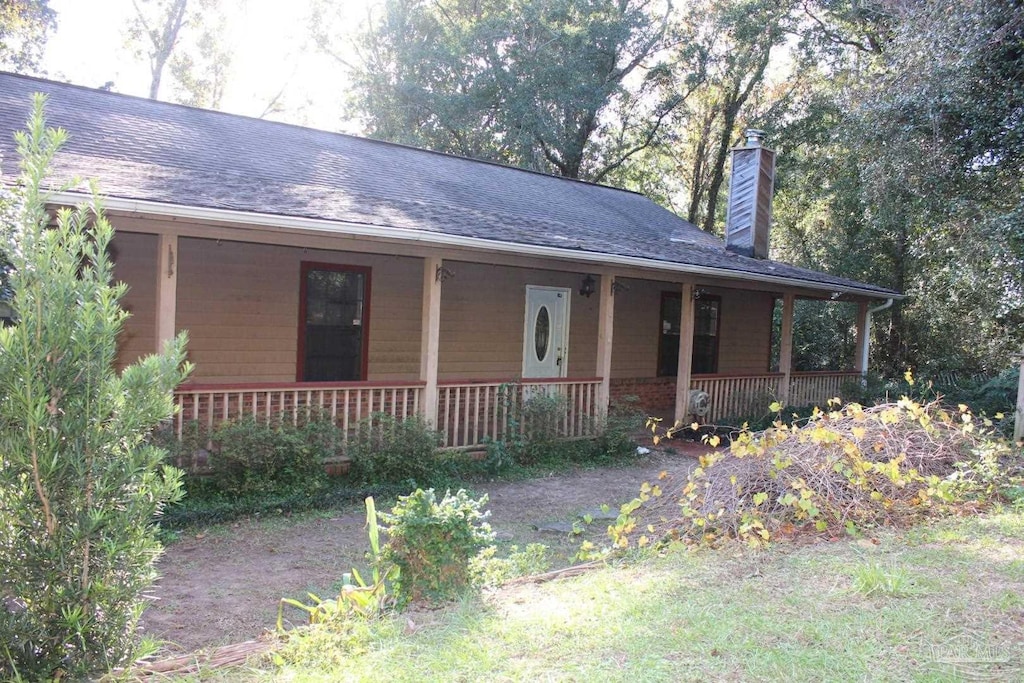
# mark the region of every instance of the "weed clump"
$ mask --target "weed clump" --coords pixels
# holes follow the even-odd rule
[[[422,599],[443,600],[456,597],[471,584],[470,560],[494,539],[486,517],[490,514],[482,509],[488,498],[473,499],[462,489],[454,494],[447,492],[439,501],[432,489],[418,489],[408,496],[401,496],[390,514],[380,515],[387,526],[388,541],[382,552],[382,561],[396,565],[399,569],[396,586],[399,603]]]

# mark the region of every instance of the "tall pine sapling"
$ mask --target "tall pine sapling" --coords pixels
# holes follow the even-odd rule
[[[1,249],[11,262],[9,281],[16,323],[0,330],[0,679],[85,678],[128,661],[136,653],[136,624],[144,605],[143,592],[155,578],[154,563],[161,551],[154,520],[165,504],[181,498],[180,472],[162,464],[162,452],[147,442],[152,428],[173,415],[172,391],[190,371],[184,360],[185,336],[181,335],[160,354],[144,358],[118,374],[114,367],[118,336],[128,315],[118,304],[127,287],[112,282],[112,264],[107,251],[114,233],[97,196],[77,208],[48,212],[44,182],[53,157],[67,137],[62,130],[46,129],[43,111],[46,98],[37,95],[27,131],[16,135],[21,164],[20,180],[3,201]]]

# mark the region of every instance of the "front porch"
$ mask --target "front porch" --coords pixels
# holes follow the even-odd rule
[[[792,368],[793,305],[797,298],[837,300],[836,292],[747,281],[732,275],[675,273],[592,262],[403,245],[314,234],[268,233],[257,237],[247,226],[157,221],[115,216],[117,276],[132,287],[124,302],[132,313],[118,356],[123,364],[150,351],[179,331],[189,330],[193,380],[177,390],[175,429],[180,436],[190,420],[208,428],[245,416],[298,420],[314,413],[329,415],[348,438],[360,422],[382,412],[403,420],[417,415],[441,432],[445,448],[471,448],[507,438],[510,429],[530,429],[518,416],[525,397],[538,393],[562,397],[558,429],[565,438],[589,437],[599,430],[613,400],[635,394],[646,412],[708,422],[764,414],[773,400],[788,405],[822,404],[864,372],[868,298],[843,294],[841,299],[856,307],[859,346],[847,370],[799,373]],[[689,403],[692,389],[708,394],[708,411],[696,417]],[[781,301],[781,325],[773,329],[772,316]],[[772,361],[773,337],[779,350]]]

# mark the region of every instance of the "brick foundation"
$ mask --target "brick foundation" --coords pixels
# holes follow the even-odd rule
[[[610,384],[610,397],[613,402],[626,397],[636,397],[638,407],[651,414],[655,414],[674,410],[675,402],[676,378],[672,377],[656,377],[654,378],[629,378],[611,379]]]

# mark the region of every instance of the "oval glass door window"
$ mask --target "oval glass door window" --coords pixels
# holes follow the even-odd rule
[[[550,315],[546,306],[541,306],[538,310],[534,328],[535,330],[535,349],[537,360],[543,362],[549,350],[550,332]]]

